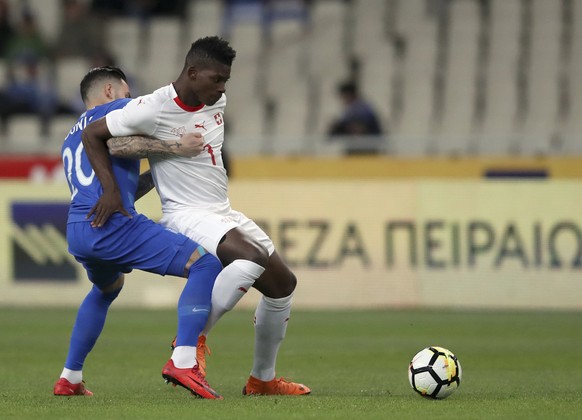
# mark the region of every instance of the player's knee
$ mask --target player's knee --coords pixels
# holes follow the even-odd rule
[[[184,272],[183,276],[187,279],[192,268],[199,270],[211,271],[215,271],[217,276],[222,269],[222,265],[220,261],[214,255],[210,254],[205,250],[201,246],[192,253],[188,261],[184,267]]]
[[[121,290],[124,285],[125,274],[124,276],[123,272],[117,279],[116,281],[105,287],[101,289],[100,289],[102,293],[106,294]]]
[[[284,276],[281,280],[281,285],[280,294],[284,297],[291,295],[294,291],[296,287],[297,283],[297,279],[294,273],[293,272],[289,272],[287,276]]]
[[[297,278],[290,270],[284,275],[280,275],[268,277],[269,281],[265,279],[261,279],[256,282],[255,286],[264,296],[275,299],[285,298],[291,295],[295,290],[297,283]]]
[[[205,254],[196,262],[195,266],[200,269],[203,269],[208,272],[214,272],[217,276],[223,268],[221,263],[218,258],[211,254]]]

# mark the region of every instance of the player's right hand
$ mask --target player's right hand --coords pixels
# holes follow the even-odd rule
[[[105,191],[103,193],[95,205],[87,215],[86,218],[88,219],[93,215],[95,216],[91,222],[91,227],[102,227],[114,212],[119,212],[130,218],[133,218],[124,207],[119,191],[115,192],[113,191],[109,192]]]
[[[181,145],[177,154],[184,157],[193,157],[199,155],[203,151],[204,147],[204,139],[201,133],[197,132],[191,132],[183,135],[180,139]]]

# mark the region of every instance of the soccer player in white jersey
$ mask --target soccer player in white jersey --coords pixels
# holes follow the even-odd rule
[[[190,131],[199,131],[205,138],[204,152],[194,158],[161,159],[150,155],[149,161],[155,185],[162,202],[163,216],[160,222],[169,228],[187,235],[219,258],[224,268],[217,278],[212,294],[212,307],[208,322],[199,338],[197,358],[202,372],[205,367],[206,336],[221,316],[232,309],[251,286],[263,293],[255,314],[255,349],[253,365],[249,379],[243,389],[243,395],[303,395],[312,392],[307,386],[277,378],[275,372],[276,357],[287,328],[296,278],[275,250],[271,239],[251,220],[241,213],[231,208],[227,193],[227,175],[222,163],[221,152],[224,136],[225,89],[236,53],[225,40],[218,37],[205,37],[194,42],[186,56],[184,66],[176,81],[147,95],[134,99],[122,109],[111,112],[106,117],[91,124],[84,130],[83,139],[87,153],[98,164],[94,165],[97,177],[111,178],[108,150],[106,144],[107,138],[140,134],[171,141]],[[113,189],[104,192],[95,208],[95,223],[102,224],[122,206],[121,197]],[[140,147],[138,140],[127,143],[127,147]]]

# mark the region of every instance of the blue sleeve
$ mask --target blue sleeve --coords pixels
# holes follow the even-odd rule
[[[103,114],[106,114],[116,109],[120,109],[126,106],[132,99],[133,98],[121,98],[123,99],[118,99],[107,104],[107,108],[105,113]]]

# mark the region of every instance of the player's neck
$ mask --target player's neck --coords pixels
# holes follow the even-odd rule
[[[113,101],[115,99],[105,96],[98,96],[87,100],[85,104],[87,110],[89,110],[101,105],[103,105]]]
[[[194,93],[180,83],[180,79],[173,83],[174,88],[180,101],[186,105],[192,107],[197,107],[203,104]]]

